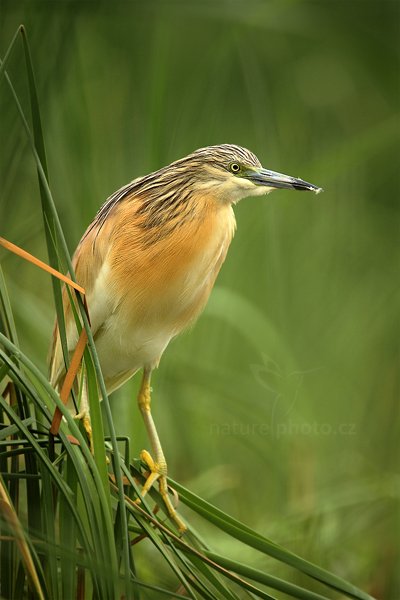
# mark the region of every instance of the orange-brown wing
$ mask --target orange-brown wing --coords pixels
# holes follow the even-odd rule
[[[99,225],[94,221],[88,229],[79,244],[73,258],[73,265],[77,281],[85,290],[87,298],[92,296],[109,249],[110,237],[110,226],[107,222],[102,225],[102,235],[99,235]],[[54,327],[52,341],[49,356],[50,383],[55,387],[59,387],[65,373],[65,369],[57,321]],[[64,286],[63,293],[63,302],[68,349],[71,354],[74,350],[78,339],[78,335],[68,292]],[[90,311],[92,330],[94,335],[107,315],[101,315],[98,306],[93,319]]]
[[[143,178],[137,178],[112,194],[103,205],[81,239],[73,258],[73,265],[77,281],[85,288],[93,336],[104,322],[112,309],[103,299],[101,291],[107,283],[106,259],[112,245],[115,228],[116,216],[120,211],[121,201],[128,201],[133,213],[137,207],[136,200],[137,188]],[[53,386],[59,386],[65,370],[57,322],[54,328],[49,360],[50,380]],[[78,337],[68,294],[64,287],[63,294],[63,300],[68,348],[70,353],[75,349]]]
[[[102,273],[108,253],[111,248],[114,230],[114,216],[119,210],[121,200],[135,201],[135,191],[141,178],[137,178],[111,195],[100,209],[95,218],[86,231],[79,244],[73,258],[73,265],[77,281],[85,288],[87,302],[91,299],[89,311],[93,336],[106,319],[109,308],[106,304],[102,302],[101,294],[96,296],[96,285],[99,281],[104,284],[105,274]],[[49,355],[49,362],[50,380],[53,386],[59,386],[65,370],[57,321],[54,326],[52,342]],[[75,349],[78,337],[68,294],[64,287],[63,294],[63,300],[68,348],[70,353]]]

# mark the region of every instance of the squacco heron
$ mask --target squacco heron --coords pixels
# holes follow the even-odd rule
[[[319,192],[320,188],[303,180],[263,168],[255,154],[237,145],[224,144],[203,148],[159,170],[134,180],[111,195],[101,208],[83,236],[74,255],[73,262],[77,280],[85,289],[91,326],[108,394],[114,391],[141,369],[143,373],[137,402],[147,430],[152,452],[142,451],[141,457],[150,471],[142,490],[143,497],[157,480],[168,512],[183,532],[185,526],[172,504],[167,487],[167,465],[150,409],[151,393],[150,383],[152,370],[158,366],[161,356],[171,340],[196,320],[205,306],[234,234],[236,225],[233,207],[243,197],[264,195],[277,188]],[[51,382],[57,388],[61,386],[65,370],[57,327],[54,336],[51,360]],[[65,297],[66,332],[69,352],[73,352],[78,338],[73,314]],[[91,431],[87,393],[83,390],[79,414],[90,437]]]

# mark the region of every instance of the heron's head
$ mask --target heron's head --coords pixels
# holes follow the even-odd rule
[[[322,188],[298,178],[282,174],[262,167],[261,163],[255,155],[247,149],[235,145],[223,144],[199,149],[175,164],[186,169],[198,191],[211,192],[219,196],[222,200],[235,203],[246,196],[255,196],[267,194],[277,188],[312,191],[316,193],[321,192]]]

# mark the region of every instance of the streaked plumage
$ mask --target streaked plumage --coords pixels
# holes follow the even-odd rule
[[[136,179],[113,194],[100,209],[79,243],[73,259],[77,280],[85,289],[94,338],[108,392],[114,391],[142,367],[151,373],[171,339],[195,320],[205,306],[234,234],[235,220],[232,205],[245,196],[266,194],[275,187],[288,187],[318,191],[312,184],[263,169],[255,154],[241,147],[226,144],[201,149],[149,175]],[[56,327],[51,358],[51,383],[58,387],[65,373],[58,332]],[[77,332],[66,297],[65,305],[68,348],[72,353],[77,341]]]

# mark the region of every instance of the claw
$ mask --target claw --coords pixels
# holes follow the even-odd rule
[[[72,417],[76,420],[82,420],[83,425],[89,439],[89,445],[91,453],[94,454],[93,440],[93,436],[90,417],[88,412],[86,411],[82,411]]]
[[[141,495],[142,497],[146,495],[157,480],[159,483],[159,491],[169,514],[171,518],[176,524],[180,532],[183,533],[187,530],[187,527],[177,512],[171,501],[168,492],[168,487],[166,475],[166,466],[157,464],[148,451],[144,450],[140,453],[140,458],[146,464],[149,469],[150,473],[141,491]],[[140,497],[135,500],[135,504],[140,504]]]

